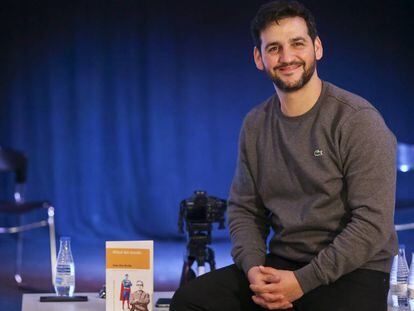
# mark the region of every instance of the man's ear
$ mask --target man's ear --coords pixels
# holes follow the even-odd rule
[[[256,47],[254,47],[254,53],[253,51],[254,57],[254,61],[256,65],[257,69],[262,70],[264,70],[264,65],[263,63],[261,54],[258,48]]]
[[[316,60],[318,60],[322,59],[323,55],[323,48],[322,43],[319,37],[320,36],[316,37],[314,42],[315,54]]]

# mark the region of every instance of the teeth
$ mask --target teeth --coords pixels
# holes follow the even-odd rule
[[[283,70],[292,70],[296,69],[300,67],[300,65],[294,64],[296,65],[291,65],[284,67],[280,68]]]

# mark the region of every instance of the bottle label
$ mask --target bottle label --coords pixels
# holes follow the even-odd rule
[[[71,266],[69,265],[57,265],[57,273],[60,274],[66,274],[70,275],[71,273]]]
[[[398,295],[405,295],[407,292],[407,284],[400,284],[396,283],[398,284],[392,284],[391,287],[392,293]]]
[[[414,299],[414,288],[410,288],[409,286],[408,291],[408,298],[410,299]]]
[[[58,264],[56,268],[56,274],[55,285],[58,286],[73,286],[75,282],[74,271],[74,265],[72,264],[66,265],[68,264]]]
[[[55,286],[73,286],[74,284],[74,277],[72,276],[56,276]]]

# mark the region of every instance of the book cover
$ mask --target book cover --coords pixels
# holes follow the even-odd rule
[[[106,241],[106,311],[153,311],[153,241]]]

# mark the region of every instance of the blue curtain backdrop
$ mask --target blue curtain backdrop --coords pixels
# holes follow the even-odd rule
[[[244,115],[254,106],[274,93],[271,84],[253,65],[249,23],[257,8],[263,1],[251,1],[245,4],[234,1],[131,1],[3,1],[0,5],[0,145],[24,150],[30,159],[28,198],[48,198],[55,203],[58,234],[103,239],[170,238],[180,236],[177,232],[178,204],[196,189],[204,189],[213,195],[226,198],[235,166],[238,134]],[[368,98],[382,113],[387,123],[401,142],[414,143],[413,42],[413,1],[304,1],[316,15],[326,53],[318,68],[321,77]],[[412,175],[405,175],[399,195],[405,198],[411,197]]]

